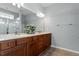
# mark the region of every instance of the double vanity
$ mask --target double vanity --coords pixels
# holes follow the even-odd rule
[[[4,35],[0,35],[0,56],[38,56],[39,55],[48,48],[50,47],[51,43],[51,33],[48,33],[46,32],[44,33],[30,34],[15,34],[17,35],[12,34]]]

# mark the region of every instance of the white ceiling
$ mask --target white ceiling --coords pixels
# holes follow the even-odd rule
[[[42,9],[48,7],[52,5],[52,3],[24,3],[24,6],[20,8],[21,9],[21,13],[26,15],[31,13],[32,12],[37,13],[38,11],[43,12],[44,10]],[[12,5],[12,3],[0,3],[0,8],[1,8],[12,11],[12,12],[19,13],[19,7],[18,9],[17,7]]]
[[[47,8],[51,6],[51,5],[55,3],[24,3],[24,8],[25,8],[35,13],[42,12],[40,13],[44,13],[46,9]]]
[[[21,13],[25,15],[29,14],[30,13],[32,12],[26,9],[21,7],[19,10],[19,7],[18,9],[17,7],[12,5],[12,3],[0,3],[0,8],[11,11],[15,13],[19,13],[19,11],[21,9]]]
[[[18,13],[18,8],[17,8],[11,5],[13,4],[9,3],[0,3],[0,8],[12,11],[16,13]]]
[[[47,7],[51,6],[53,3],[40,3],[41,6],[46,8]]]
[[[25,8],[35,13],[37,13],[39,11],[43,12],[41,11],[43,11],[39,3],[24,3],[24,8]]]

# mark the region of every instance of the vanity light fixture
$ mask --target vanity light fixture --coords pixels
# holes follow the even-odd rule
[[[20,8],[21,7],[20,3],[12,3],[12,5],[17,7]]]
[[[16,19],[16,20],[20,20],[20,17],[19,17],[17,18]]]
[[[13,6],[16,6],[16,3],[12,3]]]
[[[23,3],[12,3],[13,6],[15,6],[19,8],[25,4]]]
[[[20,8],[22,6],[19,4],[17,4],[17,7]]]
[[[45,17],[45,15],[43,13],[39,12],[37,14],[38,17]]]
[[[24,6],[24,3],[20,3],[21,6]]]

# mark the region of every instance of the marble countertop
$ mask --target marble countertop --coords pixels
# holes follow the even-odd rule
[[[0,35],[0,41],[8,40],[20,38],[27,37],[29,37],[38,35],[47,34],[51,32],[43,32],[41,33],[29,34],[22,33],[16,34],[4,34]]]

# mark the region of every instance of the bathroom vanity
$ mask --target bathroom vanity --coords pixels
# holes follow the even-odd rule
[[[39,55],[48,48],[50,47],[51,43],[51,33],[39,33],[35,34],[24,34],[14,35],[10,34],[12,35],[8,35],[4,38],[0,38],[0,55],[3,56],[38,56]]]

